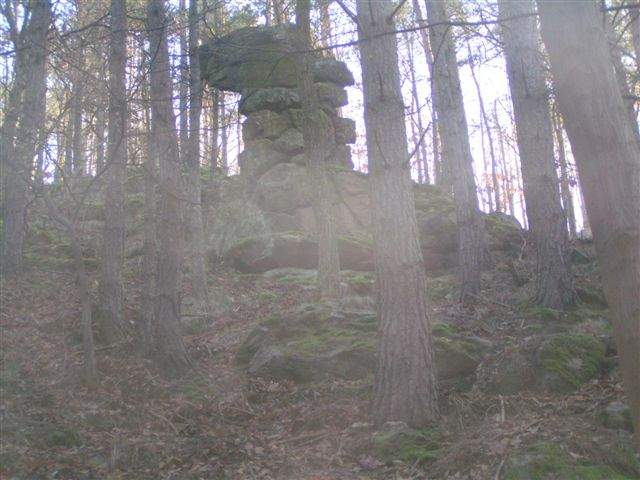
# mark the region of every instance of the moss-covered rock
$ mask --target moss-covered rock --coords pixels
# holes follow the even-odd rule
[[[560,333],[552,335],[542,335],[528,339],[526,343],[510,347],[489,357],[480,371],[479,384],[484,390],[494,393],[509,395],[525,390],[567,393],[575,390],[594,378],[607,366],[606,349],[604,342],[598,337],[581,333]]]
[[[571,455],[562,445],[550,442],[542,442],[511,454],[505,466],[504,475],[505,480],[624,480],[638,479],[640,474],[640,467],[632,454],[616,455],[611,454],[606,462]]]
[[[252,330],[236,355],[238,362],[247,366],[249,373],[257,376],[280,379],[290,379],[301,382],[331,378],[354,379],[363,378],[374,371],[376,363],[377,321],[374,312],[366,309],[366,304],[342,303],[338,304],[311,304],[303,306],[282,317],[274,316],[267,318]],[[435,353],[439,379],[443,381],[458,380],[471,377],[490,345],[487,341],[460,333],[450,327],[436,326],[434,330]]]
[[[574,390],[596,377],[604,366],[605,358],[605,345],[598,339],[592,336],[580,334],[559,334],[552,337],[543,343],[538,353],[538,359],[542,372],[542,384],[549,390],[561,392]]]

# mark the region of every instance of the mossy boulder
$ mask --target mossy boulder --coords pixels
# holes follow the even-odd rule
[[[484,390],[494,393],[509,395],[524,391],[540,391],[558,393],[568,393],[576,390],[599,375],[607,367],[606,346],[601,339],[591,335],[579,333],[559,333],[552,335],[542,335],[528,339],[528,342],[510,347],[487,358],[479,373],[479,384]]]
[[[376,364],[377,321],[374,311],[363,309],[367,305],[338,304],[307,304],[282,317],[276,316],[264,320],[252,330],[237,353],[238,362],[247,366],[250,374],[258,376],[283,380],[288,379],[301,383],[329,378],[356,379],[363,378],[374,372]],[[488,341],[459,333],[450,327],[436,326],[434,330],[436,363],[438,370],[438,377],[442,382],[472,378],[476,368],[490,345]]]
[[[559,334],[551,337],[543,343],[538,353],[538,359],[542,374],[541,383],[546,389],[561,392],[568,392],[576,390],[585,383],[595,378],[605,366],[605,345],[598,339],[589,335],[577,334]]]
[[[310,269],[317,267],[318,255],[318,248],[316,240],[306,233],[299,231],[290,231],[286,232],[279,232],[258,236],[251,236],[241,239],[226,253],[225,258],[236,268],[242,272],[249,273],[262,273],[273,269],[292,268]],[[371,246],[363,240],[348,236],[341,236],[338,240],[341,264],[346,269],[364,271],[373,270],[373,254]]]
[[[584,455],[572,455],[563,444],[549,442],[541,442],[526,448],[522,449],[510,455],[505,465],[504,476],[506,480],[625,480],[637,479],[640,474],[640,466],[631,453],[615,449],[605,452],[596,452],[594,460]]]

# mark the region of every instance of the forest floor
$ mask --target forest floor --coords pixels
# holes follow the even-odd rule
[[[241,275],[219,267],[209,281],[223,294],[227,307],[223,313],[206,321],[192,319],[185,322],[185,340],[195,364],[193,372],[179,379],[167,379],[153,364],[137,355],[134,343],[97,344],[100,381],[90,388],[81,381],[80,302],[70,270],[31,267],[21,279],[2,283],[2,353],[0,418],[2,423],[0,477],[10,479],[424,479],[578,478],[640,478],[637,463],[629,453],[630,433],[602,426],[598,413],[613,400],[623,400],[622,388],[615,373],[603,373],[574,392],[562,395],[523,392],[512,395],[490,394],[474,388],[464,391],[440,391],[442,419],[438,427],[437,449],[414,460],[384,460],[375,455],[371,441],[374,430],[368,415],[372,377],[355,381],[335,380],[306,384],[262,380],[248,376],[234,359],[240,345],[259,319],[313,300],[313,291],[303,285],[285,284],[261,275]],[[455,302],[455,288],[432,300],[434,317],[447,319],[470,333],[479,334],[498,345],[514,345],[531,334],[530,323],[546,326],[550,319],[534,319],[519,307],[533,285],[516,288],[510,273],[493,270],[484,273],[482,299],[474,313],[460,311]],[[546,452],[554,465],[538,468],[536,476],[514,476],[513,462],[522,459],[523,448],[558,448],[558,452]],[[128,319],[136,319],[138,265],[131,264],[127,280]],[[579,283],[597,283],[595,274],[585,268],[577,273]],[[543,453],[529,450],[524,459]],[[572,467],[557,464],[568,461]]]

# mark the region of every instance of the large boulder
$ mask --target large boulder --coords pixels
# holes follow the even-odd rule
[[[504,350],[488,357],[479,374],[479,384],[483,390],[499,394],[510,395],[525,391],[567,393],[574,391],[595,378],[607,367],[605,343],[595,336],[578,333],[558,333],[551,335],[543,335],[529,339],[527,343]]]
[[[202,77],[211,85],[223,90],[239,92],[250,88],[295,87],[297,83],[296,57],[295,52],[299,51],[295,25],[291,24],[283,24],[275,26],[248,27],[236,30],[222,37],[214,39],[200,47],[199,53],[202,67]],[[312,66],[314,79],[319,82],[330,82],[341,86],[352,85],[355,81],[344,63],[330,58],[322,58],[318,55]]]
[[[376,363],[376,336],[377,324],[375,312],[343,304],[309,304],[298,308],[283,317],[273,316],[262,322],[252,330],[238,352],[237,359],[240,364],[246,365],[249,373],[256,376],[280,380],[292,380],[300,383],[330,378],[353,379],[363,378],[374,371]],[[459,333],[450,326],[438,325],[434,328],[436,364],[440,381],[458,385],[470,383],[476,369],[490,345],[488,341]]]
[[[269,168],[252,183],[235,180],[223,182],[227,186],[217,199],[209,225],[210,237],[219,239],[211,244],[216,256],[226,258],[243,271],[255,272],[284,267],[314,268],[317,257],[315,240],[316,220],[313,205],[314,187],[306,167],[292,163],[277,163]],[[357,270],[372,269],[371,206],[368,177],[364,174],[335,167],[330,170],[330,183],[333,189],[335,225],[340,238],[343,267]],[[452,198],[437,187],[430,185],[414,185],[417,223],[425,265],[431,273],[457,266],[458,227]],[[486,215],[490,248],[513,254],[519,253],[522,240],[522,231],[508,216]],[[260,144],[270,152],[276,146],[269,140],[259,140]],[[224,230],[225,234],[216,233],[213,228]],[[230,192],[231,188],[244,189],[240,191]],[[219,241],[222,234],[225,241]]]

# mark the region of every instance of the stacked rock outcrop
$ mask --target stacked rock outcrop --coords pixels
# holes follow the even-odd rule
[[[200,51],[203,77],[208,84],[220,89],[240,93],[239,112],[247,117],[243,125],[244,150],[238,158],[242,175],[257,178],[279,163],[306,164],[302,131],[302,112],[298,89],[297,61],[299,51],[297,47],[295,27],[290,24],[268,27],[252,27],[240,29],[204,45]],[[323,115],[329,117],[322,123],[331,127],[335,143],[326,153],[327,162],[353,169],[349,145],[355,142],[355,121],[339,117],[339,108],[347,104],[347,93],[344,87],[354,83],[353,76],[344,63],[334,59],[314,54],[313,69],[315,84]]]
[[[215,214],[205,219],[211,257],[224,259],[241,271],[256,273],[285,267],[314,268],[317,264],[316,230],[312,182],[306,165],[301,128],[302,114],[297,85],[297,45],[295,28],[292,24],[267,27],[253,27],[236,30],[201,47],[200,54],[203,78],[210,85],[223,90],[240,93],[239,111],[246,117],[243,126],[244,150],[240,155],[241,175],[219,178],[212,192],[205,191],[205,206],[212,204]],[[355,122],[339,116],[339,109],[347,103],[346,86],[353,84],[353,76],[344,63],[331,58],[313,54],[313,74],[323,113],[331,121],[321,122],[331,127],[335,141],[333,147],[326,149],[326,162],[337,166],[329,170],[335,203],[333,211],[338,238],[341,267],[348,270],[368,271],[373,269],[370,188],[367,175],[352,170],[349,144],[355,142]],[[457,262],[458,227],[451,197],[436,186],[414,184],[417,219],[424,262],[429,273],[455,266]],[[495,216],[487,216],[488,246],[502,251],[519,250],[521,230],[517,222]]]

